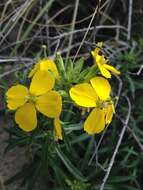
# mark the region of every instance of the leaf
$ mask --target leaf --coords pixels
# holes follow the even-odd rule
[[[8,135],[12,135],[18,137],[24,137],[25,136],[26,137],[28,135],[19,128],[14,126],[9,128],[4,128],[4,130],[8,133],[10,134]]]
[[[82,175],[82,174],[71,162],[61,150],[57,147],[55,147],[55,149],[58,155],[62,161],[64,165],[65,165],[68,170],[76,179],[84,182],[88,180]]]
[[[74,65],[76,66],[74,66],[74,70],[76,73],[80,73],[83,67],[84,63],[84,58],[80,58],[80,59],[76,61]]]
[[[66,78],[65,74],[66,75],[65,71],[65,67],[64,64],[63,59],[59,53],[56,54],[55,62],[59,72],[62,78],[64,79]]]
[[[73,68],[73,63],[71,59],[70,58],[67,62],[67,66],[66,71],[68,78],[71,78],[71,74],[72,76],[74,71]]]
[[[130,76],[128,75],[127,74],[128,83],[129,81],[130,88],[132,95],[133,98],[135,98],[135,86],[134,82]]]
[[[6,142],[8,142],[8,145],[5,149],[4,154],[5,154],[12,149],[13,149],[18,146],[23,145],[25,145],[29,143],[30,137],[28,136],[24,137],[21,137],[13,139],[15,138],[11,139],[10,139]]]
[[[136,179],[135,178],[135,176],[131,176],[133,175],[129,176],[114,176],[116,177],[112,176],[112,179],[109,179],[109,183],[121,183],[126,182],[132,180]]]

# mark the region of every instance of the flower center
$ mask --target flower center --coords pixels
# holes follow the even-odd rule
[[[29,94],[27,98],[28,102],[35,103],[36,101],[36,96],[32,94]]]
[[[105,108],[110,104],[109,101],[104,101],[98,100],[97,105],[97,107],[101,108]]]

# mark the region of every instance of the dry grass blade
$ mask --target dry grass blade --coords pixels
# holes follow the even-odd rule
[[[74,31],[76,20],[77,15],[78,11],[79,4],[79,0],[76,0],[75,3],[75,7],[73,17],[71,29],[71,31]],[[67,58],[68,60],[70,53],[70,49],[72,48],[70,48],[72,44],[73,38],[73,34],[72,32],[69,38],[69,42],[68,45],[69,51],[67,52],[66,61],[67,63]]]

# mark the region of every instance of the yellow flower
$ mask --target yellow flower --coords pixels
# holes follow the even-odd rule
[[[50,72],[40,71],[39,69],[33,77],[29,89],[28,88],[24,86],[19,84],[15,86],[12,86],[6,93],[7,101],[7,105],[10,110],[16,110],[15,116],[15,120],[17,124],[18,124],[20,128],[27,132],[34,130],[37,126],[37,116],[36,112],[38,111],[44,115],[50,118],[54,118],[55,131],[55,135],[56,139],[62,139],[62,135],[60,122],[59,117],[61,112],[62,106],[62,99],[59,93],[53,90],[52,90],[54,86],[55,81],[53,76],[52,76]]]
[[[53,61],[49,59],[44,59],[40,60],[37,64],[36,63],[34,67],[29,74],[29,78],[33,77],[36,72],[40,70],[43,71],[48,71],[52,72],[52,73],[56,79],[59,79],[60,76],[59,75],[58,70],[54,62],[55,61]]]
[[[86,120],[84,124],[84,129],[87,133],[93,135],[91,134],[99,133],[103,130],[104,130],[106,124],[110,124],[111,123],[114,111],[114,107],[113,102],[109,99],[112,99],[110,97],[111,87],[108,81],[102,77],[95,77],[90,80],[90,84],[88,83],[84,83],[76,85],[71,88],[69,92],[71,97],[75,102],[78,105],[84,107],[93,108]]]
[[[91,52],[93,56],[94,53],[94,56],[97,56],[101,50],[101,49],[103,46],[103,42],[99,42],[98,41],[97,46],[94,50],[94,51]]]
[[[94,59],[95,63],[95,65],[96,63],[102,75],[107,78],[111,78],[111,74],[110,72],[114,73],[118,75],[120,74],[120,71],[119,71],[115,68],[112,66],[108,64],[107,65],[107,61],[104,56],[105,55],[99,55],[100,48],[102,48],[103,43],[101,42],[100,41],[97,45],[99,46],[93,50],[95,51],[91,51],[91,53]]]
[[[55,139],[58,140],[58,139],[62,140],[63,138],[62,134],[62,130],[60,122],[59,117],[58,117],[54,119],[54,124],[55,128],[54,126]]]

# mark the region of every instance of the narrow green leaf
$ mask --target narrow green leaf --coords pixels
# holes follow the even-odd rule
[[[82,174],[71,162],[61,150],[57,147],[55,149],[58,155],[62,161],[63,163],[69,171],[76,179],[85,182],[83,181],[87,181],[87,180]]]

